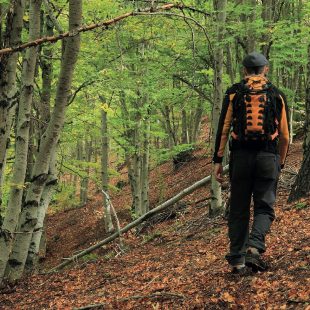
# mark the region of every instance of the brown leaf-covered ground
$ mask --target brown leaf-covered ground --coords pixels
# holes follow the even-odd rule
[[[138,235],[133,231],[123,235],[126,251],[122,252],[117,241],[103,248],[59,273],[34,275],[20,281],[17,285],[3,289],[0,295],[0,309],[71,309],[94,305],[93,309],[297,309],[310,309],[309,240],[310,198],[293,204],[287,204],[288,184],[292,179],[291,173],[298,170],[302,157],[301,142],[291,146],[286,168],[282,173],[280,181],[276,209],[277,217],[267,238],[268,251],[263,255],[272,266],[268,272],[249,275],[244,277],[231,275],[224,258],[228,246],[226,222],[222,217],[212,220],[208,219],[208,204],[209,188],[202,188],[184,199],[187,207],[179,212],[176,217],[154,225],[145,229]],[[102,214],[100,195],[94,193],[91,201],[86,207],[50,215],[48,221],[48,246],[47,257],[42,263],[42,269],[46,270],[60,262],[61,258],[70,256],[73,252],[86,247],[105,237],[101,218]],[[195,158],[175,172],[171,163],[167,163],[153,170],[151,174],[151,204],[156,205],[210,173],[210,157],[202,150],[195,153]],[[130,222],[130,195],[128,185],[120,193],[113,196],[113,203],[118,212],[122,225]]]

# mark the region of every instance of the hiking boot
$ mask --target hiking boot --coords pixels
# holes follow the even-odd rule
[[[260,256],[260,254],[257,249],[253,248],[249,248],[245,256],[245,265],[251,268],[253,272],[258,272],[258,271],[262,272],[267,270],[268,269],[268,265]]]
[[[240,268],[234,267],[232,267],[231,274],[243,276],[243,275],[247,275],[248,273],[248,268],[245,266],[244,266]]]
[[[233,265],[232,267],[231,274],[243,276],[243,275],[247,275],[249,274],[249,270],[248,267],[243,264],[236,264],[238,265]]]

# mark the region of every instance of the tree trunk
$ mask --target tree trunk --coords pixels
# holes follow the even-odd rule
[[[172,124],[173,122],[170,118],[170,110],[169,106],[165,105],[163,109],[161,109],[162,115],[164,116],[165,122],[165,128],[169,138],[169,148],[171,148],[176,145],[177,145],[177,134],[174,129]]]
[[[20,278],[23,272],[32,236],[33,231],[36,226],[38,219],[37,220],[38,207],[40,202],[43,189],[48,178],[48,172],[51,155],[55,150],[65,119],[65,112],[67,105],[67,100],[71,86],[74,69],[76,63],[80,45],[80,38],[77,34],[76,36],[68,38],[62,61],[59,79],[56,94],[56,100],[54,110],[50,122],[42,140],[42,144],[34,168],[33,177],[25,201],[20,218],[19,231],[23,233],[17,235],[7,269],[7,275],[11,281]],[[81,25],[82,11],[82,0],[70,0],[69,5],[69,30],[72,31]]]
[[[227,62],[226,69],[227,67],[227,72],[230,78],[230,83],[233,84],[235,83],[235,73],[236,75],[233,64],[231,48],[232,48],[231,44],[227,44],[226,52],[227,56]]]
[[[190,143],[194,143],[197,142],[198,138],[201,121],[201,120],[203,113],[203,102],[200,98],[194,113],[193,122],[191,130],[190,139]]]
[[[214,57],[215,64],[214,73],[214,99],[212,113],[212,147],[214,152],[215,139],[216,137],[216,132],[220,114],[223,98],[223,46],[218,45],[215,50]],[[216,12],[217,38],[217,42],[222,42],[224,37],[226,16],[226,0],[214,0],[214,5]],[[215,216],[222,212],[223,208],[222,203],[221,192],[221,188],[219,183],[218,183],[215,178],[212,174],[211,187],[211,193],[210,216]]]
[[[138,112],[137,111],[135,121],[136,123],[134,131],[134,136],[133,138],[134,144],[133,165],[134,176],[133,181],[133,186],[134,190],[133,197],[133,204],[136,216],[141,216],[142,212],[142,207],[141,194],[142,190],[141,177],[141,166],[142,162],[141,159],[140,140],[141,122],[140,117]]]
[[[188,127],[187,120],[187,114],[185,108],[183,108],[182,111],[182,139],[181,137],[182,144],[186,144],[189,143]]]
[[[299,199],[303,197],[310,197],[310,44],[308,47],[308,57],[307,72],[306,95],[306,106],[305,129],[305,133],[303,147],[304,152],[303,153],[303,159],[301,167],[299,171],[295,182],[292,188],[288,201],[290,202]]]
[[[34,47],[27,50],[26,55],[23,61],[21,95],[18,110],[18,116],[16,136],[16,143],[15,160],[11,182],[11,186],[9,200],[3,225],[3,230],[5,230],[11,234],[14,233],[18,220],[21,208],[27,165],[27,161],[29,141],[30,116],[31,112],[31,106],[33,95],[33,88],[36,64],[37,56],[37,48]],[[29,29],[29,36],[30,40],[34,40],[40,36],[40,12],[41,0],[31,0],[30,5],[29,14],[30,18]],[[6,240],[4,236],[0,236],[0,246],[2,250],[0,256],[0,282],[2,281],[12,245],[12,239]]]
[[[45,226],[46,220],[44,217],[52,196],[54,188],[57,182],[56,161],[56,151],[52,154],[49,172],[49,177],[44,189],[42,195],[38,211],[38,222],[33,232],[27,259],[26,262],[26,269],[29,270],[36,269],[38,262],[39,251],[46,251],[46,235]],[[52,77],[53,70],[52,69],[52,62],[51,60],[53,55],[51,46],[46,46],[42,49],[43,57],[40,57],[40,62],[42,73],[42,83],[41,100],[37,101],[36,108],[40,121],[36,128],[37,142],[37,152],[39,152],[41,143],[41,139],[47,127],[47,125],[50,120],[50,112]],[[45,32],[47,36],[53,36],[53,26],[48,15],[46,17],[45,24],[43,24],[44,20],[41,15],[42,21],[41,28],[45,27]],[[32,169],[31,170],[31,174],[29,179],[31,182]]]
[[[90,171],[89,167],[87,167],[85,173],[87,174],[82,178],[81,182],[80,191],[80,202],[81,206],[82,206],[86,205],[88,198],[88,197],[89,175]],[[87,139],[86,139],[84,143],[81,144],[81,156],[80,160],[82,160],[84,164],[85,162],[90,163],[91,161],[92,147],[92,142]]]
[[[16,105],[18,98],[18,92],[16,86],[16,75],[17,63],[19,55],[16,53],[9,55],[4,55],[0,60],[0,68],[1,66],[0,75],[0,179],[3,183],[7,148],[9,147],[9,141],[12,119],[15,113]],[[19,45],[21,41],[21,35],[23,24],[24,9],[25,5],[25,0],[18,1],[11,1],[10,7],[14,6],[11,12],[10,10],[7,16],[5,37],[1,38],[3,46],[12,46]],[[2,192],[2,183],[0,183],[1,188],[0,192]],[[1,194],[0,201],[2,198]]]
[[[255,51],[256,45],[256,39],[255,34],[253,31],[253,24],[255,24],[255,21],[256,3],[258,1],[254,0],[247,0],[247,3],[251,9],[251,11],[248,17],[247,24],[247,33],[248,31],[247,38],[247,49],[248,53]]]
[[[271,35],[269,29],[270,24],[272,21],[272,13],[275,11],[273,7],[273,0],[264,0],[262,1],[263,9],[262,14],[262,18],[264,22],[264,32],[261,39],[263,43],[262,46],[262,52],[267,58],[268,60],[271,44],[270,45]]]
[[[149,209],[149,159],[150,137],[150,119],[148,118],[145,122],[143,138],[143,150],[142,157],[141,178],[141,182],[142,190],[141,194],[142,210],[142,214],[148,213]]]
[[[293,128],[294,112],[294,107],[292,104],[292,107],[290,109],[290,124],[289,124],[290,126],[289,131],[290,135],[290,139],[289,144],[292,144],[293,142],[294,128]]]
[[[45,219],[45,215],[51,200],[54,188],[57,183],[56,155],[56,151],[51,154],[51,159],[49,171],[49,176],[43,191],[40,203],[38,208],[37,223],[34,229],[30,245],[26,262],[26,269],[31,270],[36,268],[38,263],[38,256],[41,244],[41,239],[44,235],[45,225],[44,226]]]
[[[108,184],[109,186],[109,175],[108,171],[109,161],[109,142],[108,135],[107,116],[107,112],[102,109],[101,112],[101,147],[102,151],[101,158],[101,168],[102,190],[108,194],[109,189]],[[105,231],[109,233],[114,231],[114,227],[111,214],[111,207],[108,201],[107,196],[103,194],[104,221],[105,227]]]

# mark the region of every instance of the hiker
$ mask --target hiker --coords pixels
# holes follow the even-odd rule
[[[214,164],[214,173],[217,181],[221,183],[223,179],[223,172],[222,161],[226,144],[230,135],[230,171],[231,191],[230,208],[228,222],[228,233],[230,241],[230,250],[226,257],[227,261],[232,267],[232,273],[246,273],[247,267],[251,267],[254,272],[267,270],[267,263],[261,258],[261,254],[265,252],[265,236],[269,230],[275,215],[273,206],[276,198],[276,190],[279,174],[284,165],[289,143],[288,108],[284,94],[273,85],[266,77],[269,69],[267,60],[264,55],[253,51],[245,57],[242,63],[244,67],[244,79],[239,83],[235,84],[226,91],[219,122],[215,145],[215,151],[213,159]],[[254,219],[251,231],[249,234],[250,206],[252,194],[254,205]]]

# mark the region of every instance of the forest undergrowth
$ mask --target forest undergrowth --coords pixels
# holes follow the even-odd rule
[[[254,274],[243,277],[231,275],[224,257],[228,246],[226,220],[221,217],[211,220],[208,216],[208,207],[209,187],[203,188],[182,199],[182,207],[172,214],[166,213],[167,217],[152,221],[140,228],[139,233],[132,231],[123,235],[124,248],[121,248],[118,240],[90,254],[64,270],[51,274],[43,273],[56,265],[64,258],[105,238],[100,194],[93,193],[93,197],[85,207],[62,211],[48,216],[48,243],[47,256],[42,262],[40,273],[21,280],[14,286],[6,286],[0,293],[0,309],[310,309],[309,284],[309,240],[310,198],[291,204],[286,203],[292,176],[298,171],[302,156],[301,142],[296,142],[290,149],[287,164],[280,177],[275,220],[267,240],[268,248],[264,256],[271,267],[267,272]],[[151,171],[150,183],[151,205],[155,206],[211,172],[210,157],[205,156],[205,151],[201,150],[196,152],[192,161],[175,170],[170,161]],[[130,193],[129,186],[125,186],[121,192],[113,196],[112,200],[123,226],[131,220],[129,207]]]

